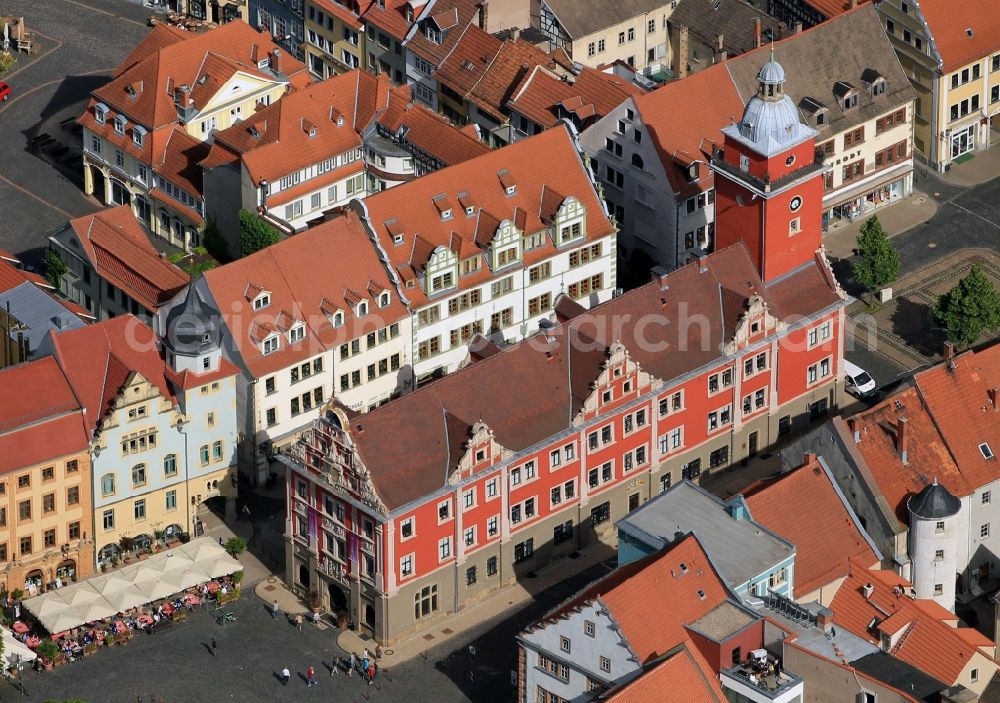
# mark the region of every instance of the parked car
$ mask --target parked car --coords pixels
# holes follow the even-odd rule
[[[4,81],[0,81],[0,100],[5,101],[9,99],[11,90],[8,84]]]
[[[845,381],[845,387],[848,392],[859,398],[866,398],[875,393],[877,387],[875,381],[867,371],[845,359],[844,361]]]

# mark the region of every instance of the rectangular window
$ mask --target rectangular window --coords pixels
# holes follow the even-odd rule
[[[104,530],[109,530],[114,529],[115,522],[114,517],[114,509],[104,510],[102,518]]]
[[[67,489],[66,496],[66,501],[68,506],[75,505],[79,504],[80,498],[79,487],[71,487]]]
[[[533,538],[530,538],[522,542],[516,544],[514,548],[514,563],[520,563],[532,557],[533,553]]]

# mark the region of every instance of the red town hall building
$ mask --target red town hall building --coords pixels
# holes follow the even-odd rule
[[[381,643],[392,643],[596,541],[611,542],[614,521],[682,477],[694,479],[761,451],[835,408],[841,393],[845,297],[821,249],[822,167],[815,156],[815,131],[799,123],[796,109],[782,91],[783,71],[773,59],[760,71],[760,92],[747,105],[742,121],[725,130],[725,143],[711,165],[717,172],[719,250],[588,311],[561,295],[550,328],[503,350],[480,338],[464,368],[365,415],[355,415],[334,401],[283,459],[287,467],[287,577],[299,593],[316,593],[326,609],[342,612]],[[571,572],[575,562],[566,559],[556,567]]]

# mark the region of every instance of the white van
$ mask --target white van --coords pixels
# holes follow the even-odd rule
[[[859,398],[865,398],[873,394],[876,389],[876,383],[869,373],[856,365],[845,359],[844,364],[846,391]]]

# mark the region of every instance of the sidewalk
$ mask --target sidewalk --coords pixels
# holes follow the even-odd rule
[[[949,170],[944,173],[934,173],[936,177],[949,184],[961,187],[969,187],[984,183],[1000,176],[1000,141],[995,141],[988,150],[971,152],[971,158],[961,163],[952,163]],[[998,137],[997,132],[993,131],[993,136]]]
[[[874,212],[886,233],[891,237],[902,233],[931,219],[937,211],[938,205],[936,201],[923,192],[914,190],[910,197],[878,210]],[[829,230],[823,237],[823,243],[831,259],[845,259],[852,256],[861,227],[869,216],[864,216],[852,222],[840,221],[831,223]]]

